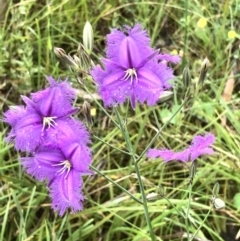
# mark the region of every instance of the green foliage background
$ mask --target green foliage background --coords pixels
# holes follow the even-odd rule
[[[202,61],[207,56],[211,65],[203,87],[197,95],[193,94],[191,104],[183,109],[167,126],[154,144],[155,147],[181,150],[191,141],[193,135],[209,131],[218,136],[214,145],[216,155],[200,158],[196,175],[193,185],[190,215],[190,232],[194,233],[202,224],[197,236],[203,240],[224,240],[222,233],[227,231],[229,237],[237,232],[240,227],[239,203],[240,183],[240,156],[239,63],[239,42],[240,5],[238,0],[216,1],[201,0],[133,1],[128,0],[108,1],[101,0],[91,1],[61,0],[45,1],[28,0],[12,1],[0,0],[0,105],[5,112],[9,105],[22,104],[20,95],[26,95],[45,86],[45,75],[69,79],[77,89],[82,89],[68,68],[54,56],[53,46],[63,48],[67,53],[74,54],[82,40],[82,31],[86,20],[90,21],[94,30],[94,49],[92,57],[97,64],[99,57],[104,56],[105,37],[111,28],[141,23],[151,36],[153,46],[165,53],[175,51],[183,55],[182,63],[175,68],[176,86],[173,99],[150,109],[144,106],[138,106],[135,112],[131,111],[124,105],[119,110],[123,116],[128,116],[127,125],[136,154],[142,152],[158,129],[158,124],[152,113],[154,108],[160,126],[165,123],[182,103],[185,91],[182,82],[182,70],[187,63],[191,71],[193,84],[197,81]],[[4,140],[9,128],[0,121],[0,224],[0,241],[23,240],[53,241],[64,240],[68,241],[83,240],[127,240],[141,241],[150,240],[142,206],[136,202],[100,174],[84,178],[84,190],[85,196],[84,211],[74,214],[68,214],[61,218],[51,210],[47,187],[43,184],[36,181],[24,172],[19,162],[19,156],[11,145],[7,145]],[[144,158],[139,165],[146,192],[157,192],[159,185],[164,186],[167,199],[185,214],[188,200],[188,181],[189,165],[175,162],[165,164],[160,160],[149,161]],[[93,166],[106,176],[140,198],[138,181],[130,157],[93,138]],[[182,240],[186,232],[185,220],[177,213],[175,208],[164,198],[148,204],[156,240]],[[89,131],[114,147],[125,150],[126,145],[120,132],[93,101],[90,106],[97,112],[93,117],[94,124]],[[213,210],[203,223],[211,203],[212,187],[217,181],[220,185],[219,197],[226,202],[226,208],[219,210]],[[235,86],[227,103],[222,97],[226,83],[232,73]],[[201,17],[207,18],[207,25],[200,29],[197,24]],[[235,30],[238,35],[235,39],[229,39],[228,34],[229,30]],[[76,106],[82,106],[84,97],[80,91]],[[88,86],[92,93],[96,92],[94,85],[89,81]],[[107,109],[111,115],[113,110]],[[226,123],[221,122],[226,117]]]

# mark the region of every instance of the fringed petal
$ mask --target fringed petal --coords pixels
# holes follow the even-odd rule
[[[83,209],[83,207],[82,203],[84,199],[81,189],[82,187],[82,181],[81,177],[78,172],[71,170],[67,176],[61,175],[55,178],[53,182],[51,182],[50,189],[50,193],[52,200],[52,207],[55,211],[60,213],[58,214],[62,217],[69,207],[72,213],[75,213]]]

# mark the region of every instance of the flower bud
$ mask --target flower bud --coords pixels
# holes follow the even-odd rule
[[[161,198],[165,197],[165,192],[164,187],[160,185],[159,188],[158,192],[160,197],[163,197]]]
[[[76,55],[73,55],[73,58],[76,64],[81,67],[82,65],[81,59]]]
[[[192,183],[194,178],[195,177],[197,168],[196,161],[192,162],[192,163],[190,167],[189,174],[190,183]]]
[[[82,108],[82,113],[86,120],[86,122],[88,126],[92,126],[93,124],[92,118],[91,115],[91,108],[90,104],[86,101],[84,101]]]
[[[85,49],[88,54],[90,54],[93,48],[93,30],[91,25],[89,21],[88,20],[85,24],[83,31],[83,44]]]
[[[213,189],[212,193],[213,191],[213,196],[217,196],[219,193],[220,186],[218,182],[217,181],[214,185]]]
[[[207,72],[210,66],[210,62],[209,62],[208,58],[205,58],[203,62],[202,63],[200,73],[199,79],[198,80],[197,85],[202,85],[206,77]]]
[[[162,93],[161,94],[159,98],[158,103],[162,103],[168,100],[173,96],[173,92],[171,91],[165,91]]]
[[[151,192],[153,193],[149,193],[146,197],[147,201],[150,202],[154,202],[158,200],[159,199],[159,195],[157,193]]]
[[[191,74],[188,66],[186,66],[183,71],[183,83],[186,88],[188,88],[190,86],[191,82]]]
[[[66,53],[64,49],[56,47],[54,47],[54,52],[57,57],[61,59],[66,57]]]
[[[221,209],[225,207],[225,202],[219,198],[213,198],[213,204],[214,206],[217,210]]]

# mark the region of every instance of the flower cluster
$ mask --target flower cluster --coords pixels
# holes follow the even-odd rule
[[[90,174],[89,166],[91,162],[91,153],[89,147],[87,146],[90,142],[89,135],[84,125],[79,121],[73,118],[72,115],[77,112],[77,109],[72,107],[72,103],[75,96],[74,90],[67,81],[59,82],[55,81],[52,77],[47,77],[50,86],[44,90],[31,94],[31,98],[22,95],[22,99],[27,106],[21,106],[11,107],[4,115],[4,121],[11,125],[12,129],[7,137],[7,142],[13,142],[16,149],[28,153],[27,157],[22,157],[21,162],[26,171],[37,179],[41,181],[47,180],[52,200],[52,207],[62,215],[69,207],[73,213],[82,209],[83,194],[81,193],[82,181],[81,176],[85,174]]]
[[[166,162],[173,160],[178,160],[184,162],[190,161],[194,161],[196,159],[200,156],[205,154],[209,154],[209,155],[214,153],[213,149],[209,146],[213,144],[215,140],[215,136],[213,134],[209,133],[204,136],[202,136],[198,135],[194,137],[190,146],[184,150],[179,152],[175,152],[171,150],[167,149],[160,149],[162,150],[154,149],[150,149],[147,153],[147,157],[151,158],[155,158],[159,157],[163,159]]]
[[[91,74],[97,85],[105,106],[113,106],[124,102],[129,97],[132,108],[134,109],[138,100],[141,103],[147,102],[148,105],[155,105],[163,91],[171,87],[169,80],[173,78],[173,70],[167,66],[167,62],[179,63],[180,58],[177,56],[173,56],[166,54],[160,54],[159,51],[150,47],[150,39],[139,23],[132,28],[126,26],[124,30],[113,29],[111,33],[107,37],[107,50],[106,52],[107,58],[102,60],[103,69],[99,66],[94,67],[91,72]]]

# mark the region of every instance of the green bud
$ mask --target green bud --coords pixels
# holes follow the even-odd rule
[[[78,65],[75,61],[76,60],[69,55],[66,55],[64,59],[64,60],[69,66],[72,70],[77,71],[79,70],[79,66]]]
[[[77,55],[73,55],[73,58],[76,64],[81,67],[82,65],[81,60]]]
[[[56,47],[54,47],[54,52],[57,57],[61,59],[66,57],[66,53],[64,49]]]
[[[197,84],[198,85],[202,85],[206,77],[207,72],[210,66],[210,62],[209,62],[208,58],[205,58],[202,63],[201,65],[200,74]]]
[[[186,66],[183,71],[183,83],[186,88],[188,88],[191,84],[191,74],[188,66]]]
[[[160,185],[159,188],[158,193],[159,191],[159,196],[161,197],[165,197],[165,192],[164,187]]]
[[[173,92],[171,91],[164,91],[160,96],[159,101],[158,99],[158,103],[162,103],[168,100],[173,96]]]
[[[214,198],[212,199],[214,207],[218,210],[224,208],[225,206],[225,202],[219,198],[212,197]]]
[[[83,44],[85,49],[88,54],[90,54],[92,52],[93,46],[93,30],[91,25],[89,21],[88,20],[85,24],[83,31]]]
[[[213,196],[217,196],[219,193],[220,186],[218,182],[217,181],[214,185],[213,189],[212,193],[213,191]]]
[[[91,60],[87,52],[86,51],[85,47],[80,43],[78,47],[77,53],[78,55],[78,61],[80,65],[82,70],[88,71],[91,67]]]
[[[159,199],[159,195],[157,193],[151,192],[153,193],[149,193],[146,197],[147,201],[150,202],[154,202],[158,200]]]
[[[193,162],[192,163],[190,167],[189,173],[189,177],[190,181],[192,184],[194,177],[195,177],[197,168],[196,161],[195,161]]]

